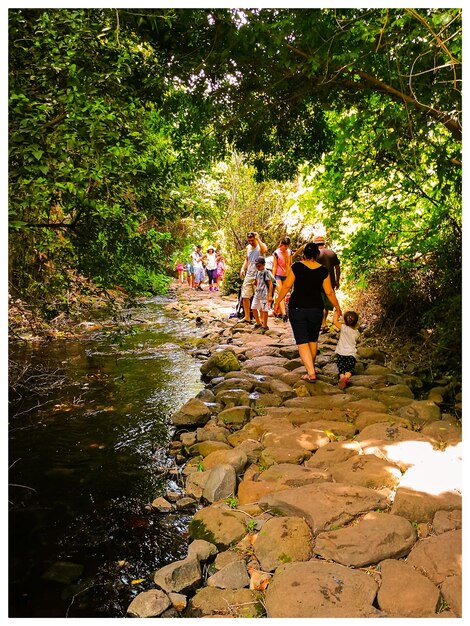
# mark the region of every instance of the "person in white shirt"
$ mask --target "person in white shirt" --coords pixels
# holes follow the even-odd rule
[[[257,232],[250,231],[247,236],[246,256],[239,275],[244,279],[241,289],[241,296],[243,304],[244,318],[240,320],[240,323],[251,323],[250,303],[255,291],[256,267],[256,262],[257,258],[265,254],[267,250],[266,244],[262,242]]]
[[[340,334],[335,351],[337,355],[337,362],[338,372],[340,377],[338,385],[340,389],[345,389],[348,384],[356,363],[356,358],[357,351],[356,344],[359,333],[356,328],[358,323],[358,314],[353,311],[348,311],[343,315],[344,322],[339,322],[339,314],[337,309],[334,309],[333,324],[340,332]]]
[[[201,245],[197,245],[195,249],[191,254],[191,258],[194,271],[194,289],[202,290],[201,284],[204,280],[204,269],[202,261]]]
[[[202,257],[203,263],[205,260],[205,269],[208,277],[209,287],[209,291],[215,291],[216,286],[217,282],[216,274],[217,268],[217,257],[214,246],[208,246],[207,251]]]

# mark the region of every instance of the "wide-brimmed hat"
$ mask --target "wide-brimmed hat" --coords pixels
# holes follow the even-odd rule
[[[209,245],[207,249],[208,251],[210,250],[214,250],[215,252],[215,250],[214,246],[210,245]]]
[[[321,235],[314,237],[313,242],[317,244],[325,244],[325,240],[324,236],[319,236]]]

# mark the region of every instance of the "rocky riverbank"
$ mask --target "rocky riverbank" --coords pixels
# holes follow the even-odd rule
[[[171,446],[185,489],[154,501],[153,507],[164,512],[193,506],[195,512],[189,525],[190,541],[187,557],[155,572],[155,588],[139,593],[127,609],[130,617],[396,617],[460,617],[462,613],[462,456],[460,404],[449,404],[449,387],[436,385],[423,396],[421,379],[408,372],[397,371],[386,355],[365,338],[359,343],[357,368],[347,390],[338,389],[334,353],[337,337],[333,331],[320,337],[316,383],[301,380],[304,371],[288,324],[270,317],[270,329],[264,335],[228,316],[234,311],[235,299],[208,292],[197,292],[178,286],[176,303],[168,305],[184,317],[196,318],[205,339],[198,349],[205,388],[172,416],[176,431]]]

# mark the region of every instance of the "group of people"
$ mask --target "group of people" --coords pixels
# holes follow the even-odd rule
[[[289,320],[306,374],[301,378],[312,383],[316,380],[315,363],[317,352],[319,335],[322,329],[326,330],[328,311],[333,310],[333,324],[341,332],[336,349],[340,388],[345,389],[355,368],[358,316],[354,311],[348,311],[343,316],[335,291],[339,287],[340,277],[340,263],[335,251],[325,247],[325,239],[321,236],[316,237],[293,254],[289,247],[291,239],[284,237],[273,254],[273,264],[272,271],[266,268],[266,257],[267,247],[256,232],[248,232],[247,237],[246,255],[239,274],[243,279],[241,294],[244,316],[239,323],[251,323],[251,310],[255,321],[254,328],[264,332],[268,327],[268,312],[272,305],[275,315]],[[285,303],[287,295],[290,295],[288,317]],[[292,261],[297,255],[301,255],[301,261]]]
[[[202,245],[196,245],[185,266],[180,260],[176,265],[176,269],[178,273],[178,281],[183,285],[185,280],[184,274],[186,273],[186,280],[190,288],[198,290],[203,290],[202,285],[207,274],[209,289],[211,291],[219,291],[223,278],[225,270],[225,262],[223,257],[212,245],[208,246],[206,252],[202,253]]]

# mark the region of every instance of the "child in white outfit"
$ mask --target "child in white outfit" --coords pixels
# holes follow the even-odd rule
[[[356,344],[359,333],[356,327],[358,323],[358,314],[353,311],[348,311],[343,315],[344,322],[340,322],[337,309],[334,309],[333,324],[340,332],[338,343],[335,351],[337,355],[337,365],[340,378],[338,385],[340,389],[345,389],[354,370],[356,362],[356,355],[357,353]]]

